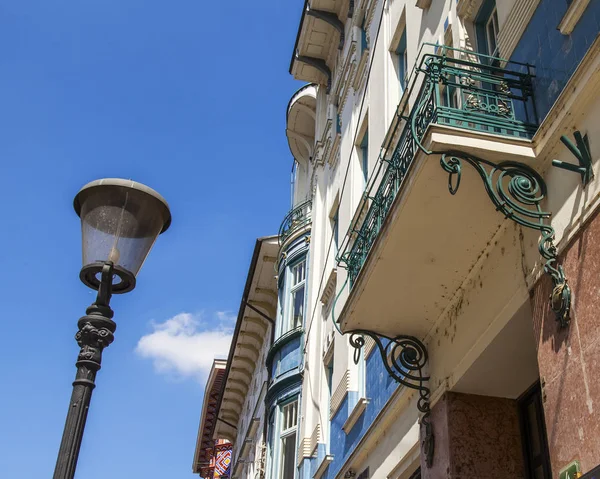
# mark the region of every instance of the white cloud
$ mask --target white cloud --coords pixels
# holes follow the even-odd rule
[[[194,378],[201,381],[205,380],[215,358],[227,358],[236,317],[229,312],[225,311],[218,311],[208,321],[204,314],[195,315],[188,313],[181,313],[161,323],[152,323],[153,331],[139,339],[135,352],[144,358],[151,359],[156,372],[182,378]]]

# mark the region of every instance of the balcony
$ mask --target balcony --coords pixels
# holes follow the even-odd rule
[[[300,88],[291,98],[287,109],[286,134],[291,153],[302,169],[307,170],[309,164],[314,155],[315,132],[317,85],[309,84]]]
[[[287,214],[282,223],[279,230],[279,242],[280,248],[283,248],[284,244],[294,237],[298,234],[305,231],[311,225],[311,214],[312,200],[306,200],[294,208]]]
[[[290,66],[290,72],[296,79],[329,87],[331,86],[331,73],[336,63],[336,58],[339,50],[343,48],[345,40],[345,23],[347,18],[352,16],[353,2],[346,0],[314,0],[310,2],[305,0],[303,11]]]
[[[404,94],[381,151],[378,163],[341,247],[338,262],[347,269],[351,292],[339,318],[344,330],[367,329],[390,335],[403,333],[424,337],[448,304],[503,223],[504,217],[494,209],[476,170],[463,166],[461,192],[452,198],[448,192],[449,174],[440,167],[439,153],[459,151],[495,162],[510,161],[533,162],[534,155],[530,140],[538,125],[533,99],[532,82],[533,70],[530,66],[448,47],[424,44],[411,78],[410,87]],[[399,311],[408,318],[400,327],[397,320]]]

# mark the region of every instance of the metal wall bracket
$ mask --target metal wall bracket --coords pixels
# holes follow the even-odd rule
[[[440,162],[443,169],[449,173],[448,188],[451,194],[455,195],[460,185],[462,164],[466,162],[474,168],[482,178],[487,193],[497,210],[503,213],[505,217],[510,219],[522,226],[539,231],[542,235],[537,248],[545,261],[544,270],[552,279],[554,286],[550,299],[552,309],[561,328],[568,327],[570,321],[571,291],[564,273],[563,267],[557,264],[558,260],[557,248],[554,243],[555,229],[549,224],[550,212],[544,212],[541,208],[541,202],[545,198],[547,189],[544,180],[535,170],[524,164],[516,162],[503,162],[498,164],[462,152],[452,151],[441,154]]]
[[[561,141],[577,159],[579,163],[579,166],[561,161],[557,160],[552,161],[552,166],[581,174],[582,179],[582,183],[585,187],[590,182],[593,177],[592,161],[588,135],[582,136],[581,131],[574,131],[575,145],[567,135],[561,135]]]
[[[424,369],[428,359],[427,349],[421,341],[413,336],[401,335],[393,337],[389,337],[364,330],[348,331],[350,344],[354,349],[354,362],[359,363],[361,351],[365,344],[365,336],[371,338],[375,343],[380,353],[384,366],[391,377],[400,384],[408,388],[416,390],[419,395],[417,405],[418,409],[423,415],[420,420],[421,430],[421,449],[428,467],[432,466],[434,453],[434,440],[433,429],[430,418],[431,412],[430,403],[431,391],[427,384],[430,378],[424,374]]]

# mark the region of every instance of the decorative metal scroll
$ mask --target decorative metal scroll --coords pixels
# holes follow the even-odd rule
[[[526,165],[516,162],[503,162],[497,164],[460,151],[442,153],[440,162],[443,169],[449,173],[448,188],[452,195],[456,194],[460,185],[463,161],[472,166],[482,178],[487,194],[498,211],[508,218],[525,227],[540,231],[541,235],[538,247],[540,254],[546,261],[544,270],[552,279],[554,286],[551,297],[551,307],[561,327],[568,327],[571,301],[571,292],[562,266],[558,265],[557,250],[554,242],[556,230],[548,223],[552,213],[541,210],[541,203],[546,195],[546,185],[541,176],[534,170]]]
[[[361,351],[365,344],[365,336],[370,337],[375,343],[379,351],[388,374],[396,381],[406,387],[417,391],[419,395],[417,405],[418,409],[423,415],[420,422],[421,426],[421,446],[428,468],[433,464],[434,442],[433,429],[430,418],[431,412],[430,403],[431,391],[427,384],[430,378],[423,373],[428,360],[428,354],[425,345],[418,339],[412,336],[402,335],[390,337],[363,330],[355,330],[350,332],[350,344],[354,349],[354,362],[359,363]],[[386,340],[385,346],[382,338]]]

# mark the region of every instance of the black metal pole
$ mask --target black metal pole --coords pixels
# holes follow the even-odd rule
[[[53,479],[74,479],[75,472],[93,389],[95,388],[95,377],[101,367],[102,351],[114,341],[116,324],[112,319],[114,314],[109,305],[112,292],[113,265],[107,262],[102,269],[102,277],[98,291],[97,301],[87,308],[86,313],[78,322],[79,330],[75,337],[81,349],[76,363],[77,371],[66,421]]]

